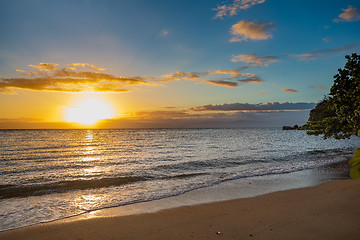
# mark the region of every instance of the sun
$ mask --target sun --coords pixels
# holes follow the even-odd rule
[[[102,99],[96,98],[86,98],[80,100],[76,102],[71,106],[66,107],[64,117],[66,122],[70,122],[85,125],[92,125],[103,119],[109,119],[113,117],[113,109],[109,103]]]

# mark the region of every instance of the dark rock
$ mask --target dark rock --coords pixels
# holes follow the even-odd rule
[[[299,128],[299,126],[297,125],[292,126],[294,127],[290,126],[283,126],[283,130],[298,130]]]

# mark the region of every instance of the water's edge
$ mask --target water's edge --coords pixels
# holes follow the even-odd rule
[[[214,184],[193,189],[171,196],[145,201],[129,203],[117,206],[106,207],[74,215],[21,227],[2,230],[0,232],[2,232],[31,227],[43,224],[59,224],[67,222],[80,221],[93,218],[112,217],[116,217],[143,214],[158,212],[158,211],[186,206],[191,206],[217,202],[227,201],[237,199],[254,197],[275,192],[283,191],[300,188],[312,187],[330,181],[349,179],[349,171],[348,160],[343,160],[332,163],[315,168],[302,169],[297,171],[282,173],[278,174],[276,173],[257,176],[251,176],[225,180]]]

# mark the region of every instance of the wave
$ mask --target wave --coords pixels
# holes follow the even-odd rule
[[[171,176],[156,177],[144,176],[130,176],[126,177],[104,178],[99,179],[83,180],[65,181],[53,183],[37,185],[0,185],[0,199],[14,198],[19,197],[23,197],[38,196],[55,193],[61,193],[69,191],[91,189],[104,188],[129,184],[144,181],[164,179],[180,179],[193,177],[205,174],[203,173],[191,173],[189,174],[183,174]]]

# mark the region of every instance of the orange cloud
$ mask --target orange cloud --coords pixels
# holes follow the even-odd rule
[[[360,11],[358,9],[351,6],[350,7],[349,5],[347,9],[341,9],[343,10],[343,14],[342,12],[338,17],[340,18],[336,18],[332,21],[337,22],[348,22],[359,21],[360,19]]]
[[[275,28],[275,23],[271,22],[259,23],[248,21],[243,20],[233,25],[231,29],[231,33],[236,36],[232,38],[231,38],[230,42],[235,42],[246,41],[250,39],[253,40],[263,40],[271,38],[272,36],[271,34],[267,32],[269,30]]]
[[[230,60],[233,62],[239,62],[239,61],[252,64],[253,65],[261,66],[265,66],[269,65],[265,62],[277,62],[279,61],[277,57],[271,56],[260,57],[255,54],[242,54],[235,56]]]
[[[222,69],[204,72],[193,72],[191,73],[179,72],[163,75],[161,81],[165,82],[179,80],[183,79],[186,80],[197,80],[201,79],[201,77],[205,76],[209,76],[217,74],[231,75],[228,77],[217,79],[210,79],[202,81],[209,84],[222,86],[229,87],[237,87],[238,83],[235,82],[237,81],[239,82],[261,84],[264,81],[255,74],[251,73],[243,73],[240,71],[248,67],[244,67],[239,69],[230,69],[226,70]],[[243,77],[240,80],[239,77]]]
[[[27,65],[34,68],[40,71],[52,71],[58,69],[55,67],[59,65],[60,64],[50,63],[40,63],[37,65]]]
[[[286,88],[282,88],[282,91],[288,93],[294,93],[299,92],[297,90]]]
[[[175,73],[167,74],[162,76],[162,81],[166,81],[164,82],[171,81],[179,80],[183,79],[188,80],[192,80],[199,79],[201,74],[199,73],[189,73],[181,72],[177,72]]]
[[[59,70],[55,67],[59,64],[47,64],[43,63],[38,65],[28,65],[31,66],[35,66],[40,72],[32,72],[26,73],[27,77],[15,78],[6,78],[0,79],[0,92],[7,93],[12,93],[14,88],[38,91],[49,91],[72,92],[103,91],[101,92],[121,92],[128,91],[125,85],[146,84],[150,84],[139,77],[119,77],[109,74],[86,71],[76,71],[64,68]],[[68,64],[72,66],[89,67],[95,70],[95,66],[88,64]]]
[[[108,69],[102,68],[100,68],[95,66],[88,63],[73,63],[71,64],[67,64],[70,66],[74,66],[75,68],[71,68],[72,70],[76,70],[76,66],[77,67],[88,67],[94,70],[100,71],[104,71]]]
[[[316,85],[313,85],[313,88],[315,88],[319,90],[327,90],[325,87]]]
[[[233,70],[220,70],[210,71],[205,73],[206,75],[219,74],[224,74],[231,75],[233,77],[237,77],[241,75],[242,73],[241,74],[240,70],[235,69]]]
[[[237,15],[237,13],[241,10],[247,9],[254,5],[260,4],[265,2],[265,0],[233,0],[235,1],[231,4],[226,5],[226,4],[218,6],[219,7],[212,9],[218,12],[217,13],[215,17],[216,18],[221,18],[221,19],[225,16],[229,15],[230,16]]]

